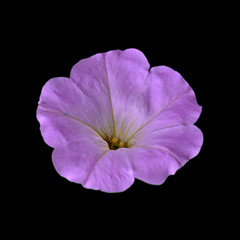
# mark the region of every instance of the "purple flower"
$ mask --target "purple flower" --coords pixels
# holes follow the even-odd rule
[[[122,192],[131,186],[136,178],[151,184],[159,185],[163,183],[168,176],[173,174],[189,160],[198,154],[203,142],[203,136],[201,131],[193,125],[200,116],[201,108],[197,103],[195,95],[192,89],[179,73],[168,67],[162,66],[150,68],[149,63],[143,53],[135,49],[128,49],[124,51],[117,50],[105,53],[97,54],[89,58],[81,60],[71,69],[70,78],[60,77],[49,80],[43,87],[37,111],[37,118],[40,123],[42,136],[47,144],[54,148],[52,159],[57,172],[62,176],[73,182],[82,184],[85,188],[89,188],[106,192]]]

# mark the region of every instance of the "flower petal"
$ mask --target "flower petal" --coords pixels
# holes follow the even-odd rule
[[[144,137],[140,139],[131,149],[135,149],[134,150],[135,155],[132,155],[132,161],[135,177],[152,184],[161,184],[166,178],[169,174],[174,174],[176,170],[183,166],[188,160],[196,156],[199,152],[203,142],[203,136],[201,131],[197,127],[193,125],[187,126],[180,126],[157,131]]]
[[[120,192],[125,190],[133,184],[134,180],[131,164],[124,149],[120,149],[116,151],[109,150],[103,140],[96,145],[96,139],[87,137],[84,142],[83,140],[66,144],[58,147],[53,152],[53,161],[55,168],[60,175],[66,178],[70,181],[82,184],[84,187],[107,192]]]
[[[131,160],[132,165],[134,174],[134,177],[145,182],[152,184],[159,185],[163,183],[169,175],[174,174],[181,166],[174,156],[165,150],[144,146],[135,147],[130,148],[128,153]]]
[[[196,97],[192,89],[179,73],[168,67],[164,66],[160,66],[158,67],[152,68],[149,77],[150,85],[151,87],[149,91],[151,111],[154,117],[153,121],[155,121],[159,128],[160,127],[168,126],[169,124],[173,125],[182,124],[194,124],[197,120],[201,112],[201,106],[199,106],[196,100]]]
[[[196,100],[196,97],[192,89],[179,73],[168,67],[162,66],[152,68],[148,77],[148,96],[147,100],[149,104],[149,112],[151,113],[146,119],[145,123],[132,134],[128,141],[131,139],[132,143],[133,142],[142,135],[148,134],[158,129],[166,128],[181,125],[185,125],[194,124],[199,117],[202,109],[198,104]]]
[[[80,60],[77,64],[74,65],[71,71],[70,76],[72,80],[81,91],[85,97],[85,102],[89,106],[85,106],[88,113],[91,121],[99,121],[96,123],[90,123],[97,128],[101,127],[100,124],[104,124],[103,129],[109,137],[113,134],[114,128],[113,112],[112,108],[111,93],[109,86],[108,74],[107,72],[105,60],[105,54],[97,54],[88,58]]]
[[[102,136],[105,130],[101,131],[101,129],[107,129],[104,125],[106,116],[104,111],[100,111],[103,109],[98,109],[99,106],[92,102],[86,94],[84,94],[72,80],[67,78],[60,77],[58,78],[54,78],[48,81],[44,86],[41,93],[39,104],[37,111],[37,118],[41,125],[41,131],[46,143],[53,147],[67,141],[74,141],[80,137],[86,131],[93,128],[98,134]]]
[[[90,134],[82,138],[80,141],[67,143],[68,144],[58,145],[54,150],[52,156],[54,166],[56,170],[60,175],[64,177],[70,181],[83,184],[92,168],[96,160],[100,158],[105,151],[108,151],[108,147],[106,142],[98,137]]]
[[[114,114],[116,130],[116,134],[124,136],[125,135],[129,135],[133,132],[145,122],[145,118],[148,113],[146,98],[147,90],[146,80],[150,66],[146,58],[143,53],[136,49],[128,49],[124,51],[110,51],[105,54],[106,65],[108,76]]]
[[[189,125],[185,126],[178,126],[155,131],[148,135],[144,137],[140,138],[136,145],[144,145],[154,147],[160,147],[166,149],[172,153],[178,158],[179,162],[183,165],[190,159],[196,156],[199,152],[203,143],[203,135],[200,129],[194,125]]]
[[[110,135],[122,136],[126,140],[142,127],[149,121],[155,122],[156,127],[160,128],[171,125],[192,124],[198,119],[202,108],[197,104],[195,95],[191,88],[179,73],[170,68],[163,66],[153,68],[149,71],[150,66],[146,58],[143,53],[136,49],[128,49],[124,51],[117,50],[95,55],[89,58],[81,60],[72,68],[70,77],[83,93],[89,97],[89,101],[101,112],[106,113],[101,119],[108,125],[111,131]]]
[[[179,73],[168,67],[162,66],[153,68],[149,71],[150,66],[146,58],[143,53],[136,49],[128,49],[124,51],[117,50],[95,55],[89,58],[82,60],[74,66],[71,72],[71,77],[76,84],[83,92],[89,96],[92,102],[106,113],[108,125],[110,126],[112,135],[122,136],[126,140],[142,127],[149,121],[155,122],[156,127],[159,128],[171,125],[192,124],[197,120],[201,112],[201,108],[197,103],[196,98],[194,93],[188,84]],[[104,105],[107,109],[102,109]]]
[[[153,116],[163,110],[171,106],[187,93],[192,90],[189,85],[179,73],[169,67],[163,66],[159,66],[151,68],[150,73],[148,77],[149,89],[149,98],[151,111]],[[199,116],[200,111],[200,107],[196,101],[195,95],[193,95],[191,101],[192,104],[195,108],[196,114],[195,118],[193,118],[191,122],[192,124],[196,121]]]
[[[124,191],[132,185],[134,181],[133,171],[127,153],[127,149],[121,148],[115,151],[108,151],[93,165],[88,177],[84,184],[84,187],[102,191],[107,192],[120,192]]]
[[[37,111],[37,116],[38,120],[40,123],[40,127],[41,133],[44,139],[44,140],[49,146],[54,147],[63,145],[65,143],[71,142],[78,141],[85,137],[85,135],[90,133],[88,132],[92,130],[92,129],[84,124],[75,119],[72,118],[59,112],[51,112],[50,110],[42,109],[39,107]],[[95,134],[97,134],[96,131]]]
[[[149,69],[149,64],[143,53],[136,49],[128,49],[124,51],[117,50],[95,55],[89,58],[79,61],[72,69],[70,76],[84,94],[88,95],[90,99],[101,111],[105,111],[107,116],[112,135],[118,136],[122,135],[123,136],[129,134],[135,130],[145,122],[143,115],[145,108],[141,107],[145,104],[146,86],[145,80]],[[106,105],[106,111],[102,108]],[[134,128],[132,126],[134,122]]]

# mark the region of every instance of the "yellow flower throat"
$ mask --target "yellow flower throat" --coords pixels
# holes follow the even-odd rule
[[[121,140],[117,137],[113,137],[112,139],[108,141],[108,145],[110,150],[117,150],[119,148],[123,147],[127,147],[124,141]]]

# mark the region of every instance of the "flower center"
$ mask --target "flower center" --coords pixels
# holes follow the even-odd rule
[[[112,139],[108,141],[108,145],[110,150],[116,150],[122,147],[127,147],[124,141],[121,140],[117,137],[113,137]]]

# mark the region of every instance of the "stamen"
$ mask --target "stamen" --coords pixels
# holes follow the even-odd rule
[[[113,137],[112,139],[108,141],[109,149],[112,150],[116,150],[123,147],[127,147],[126,146],[125,142],[121,140],[117,137]]]
[[[122,141],[120,141],[119,146],[120,147],[124,147],[125,145],[126,144]]]
[[[120,140],[116,137],[113,137],[112,142],[112,143],[116,143]]]

